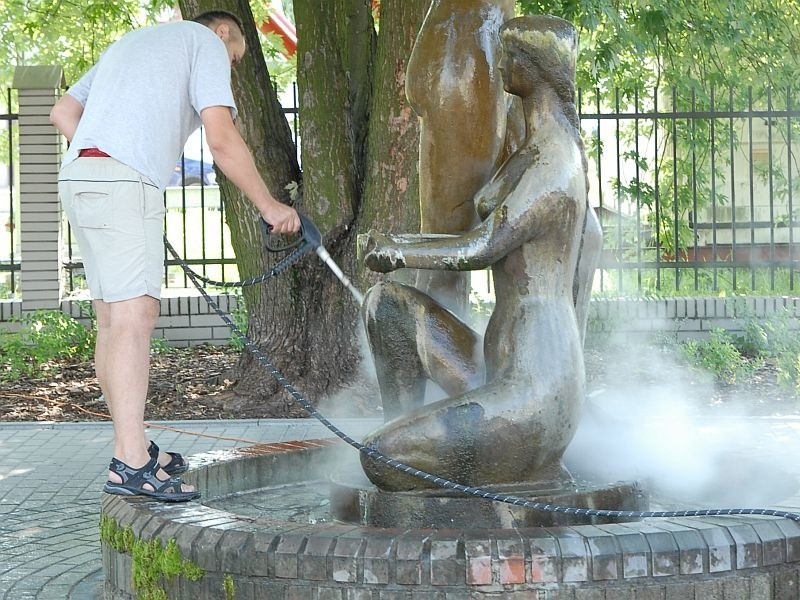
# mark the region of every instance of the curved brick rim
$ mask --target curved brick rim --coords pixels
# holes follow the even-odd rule
[[[237,600],[273,599],[278,600],[465,600],[473,598],[544,600],[744,600],[795,599],[800,597],[800,525],[792,521],[769,517],[684,518],[633,523],[544,528],[404,530],[334,524],[265,526],[244,517],[194,503],[172,505],[105,495],[101,511],[144,539],[176,540],[181,553],[207,571],[200,582],[177,580],[165,584],[170,600],[224,598],[223,583],[227,576],[233,579]],[[256,446],[216,456],[193,457],[194,468],[185,479],[201,487],[206,497],[307,479],[343,445],[331,439]],[[133,599],[130,557],[102,544],[106,599]]]

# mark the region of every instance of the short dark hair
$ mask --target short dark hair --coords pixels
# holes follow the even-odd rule
[[[222,10],[205,11],[192,19],[192,20],[208,27],[212,26],[215,22],[227,20],[233,22],[238,27],[240,32],[244,35],[244,27],[240,18],[232,13]]]

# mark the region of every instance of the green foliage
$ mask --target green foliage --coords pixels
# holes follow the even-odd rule
[[[687,118],[674,119],[666,118],[633,120],[622,117],[617,130],[622,148],[636,148],[619,154],[619,178],[610,178],[614,193],[611,201],[605,205],[619,214],[607,220],[606,247],[627,258],[643,251],[659,251],[663,257],[687,258],[681,252],[701,241],[704,232],[693,227],[692,221],[729,221],[733,213],[729,209],[725,218],[714,216],[737,200],[738,221],[760,221],[756,214],[746,214],[748,197],[741,198],[742,183],[748,182],[754,189],[762,185],[769,188],[769,200],[776,213],[770,217],[778,227],[789,227],[791,199],[800,193],[800,178],[789,176],[787,150],[800,133],[800,120],[775,116],[769,123],[771,161],[766,165],[752,158],[752,148],[742,143],[754,128],[754,138],[767,133],[763,128],[765,123],[754,111],[764,110],[783,111],[791,108],[791,101],[783,92],[774,94],[767,88],[751,89],[738,87],[720,92],[714,88],[684,88],[677,86],[664,94],[665,98],[652,98],[645,104],[637,94],[632,105],[618,104],[619,97],[603,99],[601,112],[610,114],[629,110],[644,114],[653,114],[657,99],[660,112],[689,114]],[[591,144],[587,144],[587,153],[599,164],[603,162],[600,134],[592,134]],[[731,162],[736,155],[752,167],[752,173],[736,172]],[[746,240],[748,232],[739,229],[737,239],[740,244]],[[709,118],[710,113],[720,114],[719,118]],[[762,225],[753,224],[757,234]],[[607,127],[604,135],[612,135]]]
[[[662,262],[657,269],[653,251],[642,254],[643,267],[637,268],[604,269],[598,276],[602,282],[601,289],[593,293],[594,298],[654,298],[694,296],[732,297],[748,295],[771,296],[795,296],[800,278],[787,269],[763,267],[731,268],[705,268],[682,266],[680,262]]]
[[[95,62],[106,47],[129,30],[154,22],[156,16],[164,10],[172,8],[173,3],[166,0],[87,0],[83,2],[63,2],[59,0],[5,0],[0,6],[0,88],[9,87],[15,66],[38,64],[50,64],[63,66],[68,84],[73,82]]]
[[[282,39],[279,35],[272,33],[266,34],[262,32],[260,36],[261,47],[270,76],[278,90],[286,90],[297,78],[297,72],[296,55],[290,58],[283,57],[282,52],[284,47]],[[272,7],[273,2],[251,2],[251,8],[256,24],[265,22]],[[293,21],[291,3],[287,6],[284,1],[282,9],[287,18]]]
[[[233,310],[230,315],[238,329],[244,333],[247,333],[248,321],[248,311],[244,295],[237,289],[236,306]],[[240,352],[244,350],[244,343],[240,338],[232,334],[229,340],[229,347],[236,351]]]
[[[707,340],[690,340],[683,343],[681,349],[685,356],[697,366],[711,372],[719,379],[727,383],[732,383],[747,377],[756,369],[759,363],[750,361],[741,353],[732,336],[723,329],[714,329]]]
[[[800,336],[798,332],[800,322],[786,310],[781,311],[767,317],[746,316],[746,304],[742,302],[736,305],[736,315],[743,315],[744,322],[743,333],[737,336],[720,329],[713,330],[708,339],[703,341],[690,340],[677,345],[683,354],[696,366],[709,371],[722,381],[731,383],[745,379],[767,363],[776,369],[778,382],[791,387],[800,393]],[[674,341],[669,345],[676,345]]]
[[[158,355],[163,355],[175,353],[176,349],[169,344],[169,341],[164,338],[151,338],[150,348],[152,353]]]
[[[709,85],[766,86],[781,87],[795,83],[800,53],[800,2],[796,0],[716,0],[700,3],[689,0],[634,0],[625,4],[612,0],[517,0],[519,12],[550,14],[569,20],[578,28],[581,40],[578,79],[579,87],[587,89],[599,87],[609,90],[618,87],[629,100],[636,90],[677,87],[687,89]]]
[[[225,600],[235,600],[236,594],[235,585],[232,577],[229,573],[225,578],[223,582],[223,590],[225,594]]]
[[[0,300],[6,299],[10,299],[14,297],[14,294],[11,293],[10,283],[0,282]]]
[[[791,386],[800,392],[800,336],[798,332],[798,320],[785,310],[772,315],[768,318],[749,318],[746,322],[743,335],[736,341],[744,353],[754,356],[772,363],[777,368],[779,382]]]
[[[94,327],[87,327],[77,320],[59,310],[40,310],[24,315],[15,321],[21,324],[20,330],[14,333],[0,329],[0,381],[12,381],[22,377],[41,376],[50,361],[69,359],[80,361],[90,360],[93,356],[96,342],[96,331]],[[154,337],[151,341],[151,351],[156,354],[168,354],[176,351],[166,339]],[[83,302],[81,311],[94,320],[94,313],[89,302]]]
[[[627,153],[621,159],[627,171],[636,169],[636,174],[624,181],[612,180],[618,206],[627,205],[641,211],[642,221],[606,241],[615,249],[650,247],[672,257],[693,244],[696,232],[689,227],[690,213],[701,214],[706,207],[729,205],[731,148],[738,148],[748,120],[728,117],[725,112],[790,108],[789,91],[795,86],[800,59],[800,0],[714,1],[699,3],[683,0],[635,1],[623,4],[610,0],[518,0],[518,12],[553,14],[575,23],[580,35],[577,84],[582,91],[582,109],[645,113],[662,111],[718,113],[720,118],[644,119],[621,127],[621,137],[632,145],[636,141],[639,154]],[[800,191],[800,181],[788,182],[784,161],[778,160],[769,167],[754,166],[755,176],[762,181],[769,180],[774,202]],[[800,134],[800,123],[777,118],[771,124],[775,141]],[[599,160],[600,138],[587,142],[587,154]]]
[[[791,376],[794,387],[797,392],[800,393],[800,352],[795,352],[794,361],[785,363],[781,365],[781,373],[785,374],[782,380],[785,381]]]
[[[15,66],[52,64],[64,67],[67,84],[73,83],[96,62],[107,46],[130,30],[169,19],[176,3],[169,0],[88,0],[81,2],[64,2],[60,0],[5,0],[0,6],[0,91],[10,86]],[[264,36],[262,46],[271,74],[281,88],[295,79],[296,65],[294,60],[286,60],[278,53],[283,43],[275,36]],[[266,19],[268,3],[253,3],[254,14],[258,23]]]
[[[99,526],[101,541],[120,553],[130,554],[132,558],[132,578],[137,600],[169,600],[162,583],[163,579],[170,580],[178,576],[184,577],[191,581],[197,581],[205,575],[203,569],[189,560],[182,557],[174,539],[170,539],[165,548],[159,539],[147,541],[135,537],[130,524],[122,529],[114,519],[102,514]]]
[[[129,553],[132,549],[135,539],[131,527],[120,528],[115,520],[106,515],[102,515],[99,524],[101,541],[105,542],[117,551],[123,553]]]
[[[50,360],[70,358],[77,360],[89,360],[93,354],[95,341],[94,329],[86,327],[78,321],[58,310],[46,311],[42,310],[26,314],[19,320],[21,327],[17,333],[0,332],[0,380],[12,381],[20,377],[32,376],[40,373]]]

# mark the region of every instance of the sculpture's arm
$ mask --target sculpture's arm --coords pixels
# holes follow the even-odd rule
[[[366,236],[364,261],[367,267],[374,271],[388,272],[403,268],[461,271],[480,270],[492,265],[534,235],[535,211],[536,200],[527,202],[527,206],[515,207],[520,200],[513,191],[485,220],[471,230],[459,235],[413,242],[414,236],[394,237],[372,230]]]

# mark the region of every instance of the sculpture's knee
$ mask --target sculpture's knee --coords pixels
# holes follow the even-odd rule
[[[416,321],[408,287],[401,284],[388,282],[375,285],[367,292],[362,308],[362,314],[380,388],[385,418],[393,418],[422,403],[425,391],[425,373],[418,349]]]
[[[381,282],[370,288],[366,294],[362,308],[362,314],[371,346],[374,340],[381,345],[385,343],[401,343],[405,346],[414,335],[414,312],[411,307],[409,290],[407,286],[393,282]]]
[[[426,406],[409,415],[388,423],[365,438],[364,443],[384,455],[432,474],[470,485],[477,483],[472,475],[482,461],[478,449],[482,444],[481,439],[486,429],[485,410],[478,402],[451,402],[445,401],[434,406]],[[362,466],[369,479],[379,488],[389,491],[404,491],[435,488],[436,484],[391,468],[383,463],[362,454],[361,458]]]
[[[370,320],[374,321],[378,319],[380,314],[382,315],[389,311],[395,312],[398,304],[401,293],[399,289],[403,285],[393,282],[379,282],[366,291],[362,308],[362,314],[365,320]]]

